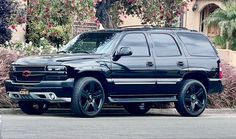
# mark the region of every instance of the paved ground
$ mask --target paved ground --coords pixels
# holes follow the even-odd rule
[[[208,110],[200,117],[195,118],[181,117],[173,110],[153,110],[144,116],[130,116],[122,109],[115,110],[105,109],[99,117],[93,118],[80,118],[74,117],[67,111],[53,111],[53,113],[45,114],[41,116],[31,116],[20,114],[2,114],[2,134],[4,139],[12,138],[23,139],[32,139],[36,138],[43,139],[49,138],[56,139],[65,139],[69,138],[80,139],[142,139],[155,139],[159,138],[164,139],[215,139],[236,139],[236,113],[231,111],[219,112],[216,110]]]

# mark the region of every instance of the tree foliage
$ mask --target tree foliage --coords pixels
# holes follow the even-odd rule
[[[218,25],[220,27],[221,31],[221,36],[222,38],[226,38],[227,41],[224,43],[227,43],[228,41],[227,47],[236,45],[234,37],[235,39],[236,35],[236,4],[234,3],[227,3],[225,9],[218,9],[209,16],[205,21],[206,25],[210,26],[211,25]]]
[[[32,42],[40,47],[40,38],[46,38],[50,42],[56,44],[61,44],[69,39],[74,19],[77,17],[81,23],[91,20],[95,21],[95,15],[100,22],[104,28],[114,28],[122,24],[122,16],[130,15],[139,17],[142,21],[143,24],[150,24],[158,26],[165,26],[169,27],[174,26],[177,22],[179,17],[183,12],[187,10],[187,4],[190,0],[183,1],[181,0],[27,0],[28,5],[26,9],[27,17],[17,16],[17,21],[23,21],[27,22],[26,36],[27,40]]]
[[[83,3],[82,1],[78,0],[30,0],[28,1],[27,12],[27,31],[26,36],[27,40],[32,42],[37,45],[40,45],[39,41],[41,38],[45,38],[57,46],[65,41],[68,41],[71,33],[71,30],[74,18],[76,15],[80,17],[82,19],[80,20],[85,20],[93,14],[93,9],[92,7],[93,3],[85,2]]]
[[[11,38],[11,31],[12,30],[8,29],[9,25],[9,20],[11,16],[12,12],[12,2],[9,0],[1,0],[0,3],[0,44],[4,44],[5,42],[10,40]]]
[[[106,20],[106,22],[99,20],[103,25],[106,29],[107,28],[115,27],[122,23],[122,21],[120,18],[121,15],[130,15],[139,17],[142,21],[143,24],[153,24],[151,25],[170,27],[175,25],[178,21],[178,17],[182,14],[187,10],[187,5],[190,0],[182,1],[184,0],[99,0],[102,1],[97,3],[103,3],[105,4],[100,4],[100,8],[99,6],[96,7],[97,11],[103,9],[103,14],[98,14],[97,16],[98,18]],[[98,15],[102,16],[104,17],[99,17]],[[107,23],[110,22],[112,23]]]

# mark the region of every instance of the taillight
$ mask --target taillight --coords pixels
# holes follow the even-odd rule
[[[220,62],[219,67],[219,78],[223,78],[223,77],[222,64]]]

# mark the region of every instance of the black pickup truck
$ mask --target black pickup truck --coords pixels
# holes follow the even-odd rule
[[[222,92],[223,88],[221,81],[222,75],[222,69],[219,57],[215,49],[207,37],[200,33],[186,29],[172,28],[127,28],[125,29],[101,30],[97,31],[87,32],[77,36],[61,49],[57,54],[41,56],[32,56],[19,59],[11,65],[9,76],[9,80],[5,81],[6,90],[10,98],[18,103],[23,112],[30,114],[41,114],[46,112],[50,103],[71,103],[71,110],[78,116],[93,117],[98,115],[105,103],[112,104],[121,104],[130,114],[144,114],[151,108],[153,103],[170,102],[174,102],[177,110],[182,116],[198,116],[204,111],[207,104],[207,95],[213,93],[218,93]]]

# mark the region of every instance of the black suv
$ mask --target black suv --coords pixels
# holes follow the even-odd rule
[[[33,56],[22,58],[12,64],[9,75],[9,80],[5,81],[6,90],[10,98],[18,103],[23,112],[30,114],[41,114],[46,112],[50,103],[71,103],[71,110],[78,116],[92,117],[97,115],[103,107],[104,103],[113,104],[122,104],[127,111],[132,114],[144,114],[151,108],[153,103],[168,102],[174,102],[177,110],[182,116],[199,116],[205,109],[207,102],[207,95],[213,93],[218,93],[222,92],[223,88],[221,81],[222,75],[221,63],[217,53],[210,41],[202,34],[191,30],[175,28],[124,28],[126,29],[103,30],[88,32],[79,35],[72,40],[55,55]]]

